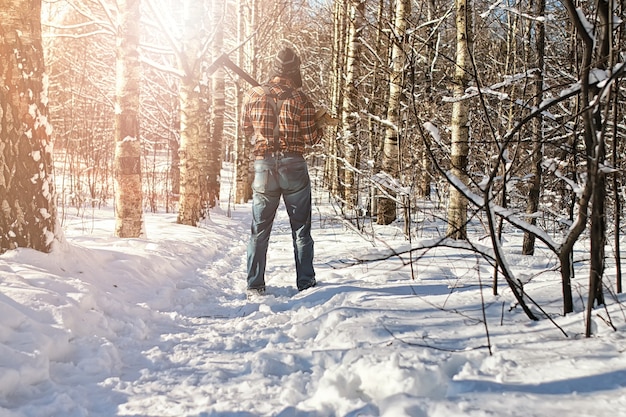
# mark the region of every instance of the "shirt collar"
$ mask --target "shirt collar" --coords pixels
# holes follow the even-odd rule
[[[288,78],[280,76],[276,76],[270,80],[270,83],[274,84],[285,85],[289,87],[293,88],[293,84],[291,80]]]

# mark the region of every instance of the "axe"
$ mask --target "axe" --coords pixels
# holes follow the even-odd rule
[[[250,84],[256,86],[260,85],[256,80],[245,71],[229,59],[230,58],[223,52],[207,69],[208,76],[211,76],[220,66],[227,67]],[[325,109],[321,109],[316,112],[315,120],[324,125],[336,126],[339,124],[339,120],[332,117]]]

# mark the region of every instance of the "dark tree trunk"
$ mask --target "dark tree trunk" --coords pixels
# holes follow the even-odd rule
[[[0,253],[19,247],[26,247],[46,252],[50,251],[56,236],[56,214],[54,182],[52,178],[51,127],[48,122],[47,95],[44,84],[48,82],[44,72],[44,61],[41,37],[41,2],[37,0],[14,0],[4,3],[0,11]]]

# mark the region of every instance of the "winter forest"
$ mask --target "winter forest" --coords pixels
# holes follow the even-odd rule
[[[53,253],[68,212],[88,217],[90,209],[114,205],[116,237],[135,238],[142,234],[144,213],[177,213],[177,223],[196,227],[223,200],[228,209],[251,198],[250,148],[238,124],[243,93],[253,84],[266,81],[269,64],[280,46],[291,46],[302,56],[304,85],[317,107],[326,109],[338,123],[329,124],[322,144],[309,151],[308,160],[316,191],[327,196],[343,221],[360,234],[375,234],[373,225],[398,225],[406,242],[421,241],[407,249],[392,249],[389,258],[402,255],[415,262],[432,247],[445,246],[477,254],[493,267],[490,292],[508,287],[530,320],[544,319],[541,308],[524,289],[523,280],[511,269],[504,243],[509,233],[523,233],[522,255],[532,256],[537,245],[547,249],[558,262],[537,273],[557,271],[562,287],[562,315],[574,312],[572,283],[578,262],[588,265],[587,315],[622,291],[621,263],[624,201],[624,162],[626,129],[624,1],[611,0],[427,1],[345,0],[321,1],[291,0],[4,0],[0,9],[0,151],[0,254],[22,247]],[[233,179],[224,197],[219,173],[226,163],[233,167]]]
[[[623,415],[625,302],[622,285],[626,151],[626,39],[623,0],[0,0],[0,316],[0,416],[62,416],[355,416],[432,417],[485,416]],[[266,82],[275,54],[287,45],[302,58],[303,89],[328,116],[323,141],[306,152],[314,197],[317,288],[298,293],[292,289],[289,224],[281,217],[275,234],[287,236],[287,243],[273,243],[271,293],[262,303],[249,302],[242,291],[252,176],[252,147],[239,125],[244,94],[251,86]]]

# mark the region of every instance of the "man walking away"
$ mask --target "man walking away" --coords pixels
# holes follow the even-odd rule
[[[311,185],[306,162],[303,156],[306,147],[316,144],[322,137],[322,123],[316,121],[316,111],[308,96],[300,90],[302,83],[299,57],[291,48],[285,48],[280,51],[275,58],[270,79],[267,84],[253,88],[246,93],[243,104],[242,123],[245,135],[254,143],[254,162],[255,174],[252,186],[253,192],[251,235],[247,251],[247,288],[249,293],[265,293],[266,258],[270,234],[281,195],[290,219],[295,259],[297,288],[301,291],[316,285],[315,274],[313,266],[314,244],[311,235]]]

